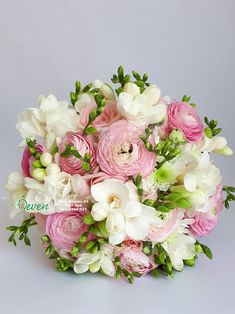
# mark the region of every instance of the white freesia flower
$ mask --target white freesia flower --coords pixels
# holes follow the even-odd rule
[[[151,85],[145,89],[143,93],[138,93],[134,83],[128,83],[126,89],[124,86],[124,92],[120,93],[117,104],[117,107],[120,113],[130,121],[136,124],[141,125],[159,123],[163,121],[166,117],[167,111],[167,106],[162,103],[157,104],[160,98],[161,93],[159,88],[155,85]]]
[[[40,109],[34,108],[29,108],[21,113],[18,117],[16,125],[16,129],[20,132],[22,138],[33,137],[33,138],[38,136],[39,137],[44,138],[46,137],[45,124],[44,117]]]
[[[221,177],[219,169],[212,164],[208,153],[204,152],[205,153],[200,154],[200,156],[197,163],[195,168],[191,171],[188,172],[184,177],[184,185],[187,191],[191,192],[195,192],[197,188],[199,188],[204,191],[208,194],[208,196],[215,194],[217,185],[221,182]]]
[[[54,95],[50,95],[47,97],[40,96],[39,101],[39,108],[30,108],[20,114],[16,126],[17,130],[21,133],[21,135],[24,139],[28,137],[34,138],[35,137],[40,137],[45,139],[47,148],[50,148],[54,144],[57,137],[61,137],[65,136],[67,132],[72,131],[76,131],[79,119],[76,113],[73,108],[69,108],[68,103],[64,102],[59,102]]]
[[[76,131],[78,124],[79,119],[76,113],[73,109],[69,107],[67,102],[59,102],[54,95],[49,95],[48,97],[44,97],[41,99],[40,108],[44,116],[45,125],[45,129],[47,133],[46,138],[46,145],[49,149],[53,145],[57,137],[62,137],[66,135],[70,131]]]
[[[80,95],[79,95],[78,99],[75,104],[75,110],[79,113],[80,113],[82,109],[83,109],[88,105],[93,102],[94,102],[94,98],[90,94],[84,93]]]
[[[90,253],[83,253],[78,256],[78,258],[74,264],[74,272],[78,274],[80,274],[88,271],[89,270],[93,273],[97,272],[101,269],[106,275],[110,276],[114,276],[115,274],[115,267],[113,261],[113,254],[114,250],[113,247],[107,244],[103,244],[97,253],[92,254]]]
[[[27,190],[25,186],[25,179],[22,173],[18,172],[11,172],[8,176],[7,181],[5,185],[6,190],[9,192],[11,199],[11,208],[12,210],[10,216],[12,217],[18,213],[19,212],[16,207],[16,202],[21,199],[22,199],[26,196],[27,192]]]
[[[187,226],[193,222],[193,220],[191,219],[182,219],[183,213],[182,215],[179,219],[178,224],[175,230],[162,244],[163,247],[169,255],[170,258],[172,263],[173,268],[178,271],[182,271],[184,266],[184,260],[189,260],[195,257],[195,244],[196,240],[188,234]]]
[[[219,136],[215,136],[209,139],[206,135],[201,142],[195,143],[187,143],[183,148],[185,153],[189,153],[189,152],[193,153],[206,152],[212,152],[220,154],[230,155],[234,152],[227,146],[227,140],[225,137]]]
[[[64,172],[59,173],[52,174],[44,177],[44,183],[41,183],[36,180],[32,178],[25,178],[25,185],[28,190],[28,192],[25,198],[28,203],[39,204],[48,204],[48,211],[42,210],[42,211],[35,209],[35,212],[37,212],[48,215],[54,212],[59,212],[64,210],[67,202],[72,201],[73,197],[71,193],[72,189],[71,182],[71,175]]]
[[[150,223],[154,223],[157,219],[155,209],[151,207],[141,204],[138,200],[138,196],[135,185],[133,183],[129,182],[125,184],[122,181],[114,179],[108,179],[103,182],[96,184],[91,187],[91,193],[96,203],[93,205],[91,213],[93,217],[96,221],[101,221],[107,218],[106,225],[109,235],[109,240],[112,245],[115,245],[120,243],[129,236],[131,238],[137,240],[144,240],[148,234]]]
[[[105,99],[110,100],[115,100],[115,94],[113,90],[108,84],[103,82],[103,81],[97,79],[97,80],[94,81],[93,84],[95,88],[99,88],[101,91],[101,92],[105,98]]]

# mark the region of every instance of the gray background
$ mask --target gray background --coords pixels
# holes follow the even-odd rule
[[[174,98],[181,97],[185,93],[191,95],[202,117],[207,114],[210,118],[218,118],[231,147],[235,148],[234,131],[234,105],[235,41],[234,37],[235,25],[235,1],[223,0],[192,1],[187,0],[141,1],[111,0],[88,1],[25,1],[0,0],[0,67],[1,133],[1,177],[3,182],[9,171],[17,169],[21,151],[17,148],[20,138],[15,129],[16,115],[26,107],[34,106],[38,95],[53,93],[60,99],[67,99],[76,79],[80,79],[85,83],[97,78],[108,81],[119,64],[123,64],[127,71],[134,69],[140,72],[149,72],[150,81],[158,83],[164,93]],[[214,251],[214,261],[208,261],[205,257],[201,257],[195,269],[187,269],[182,273],[177,274],[173,281],[164,278],[156,279],[149,277],[139,280],[133,286],[98,275],[85,275],[78,277],[71,274],[60,274],[55,271],[40,247],[38,233],[32,233],[33,246],[31,249],[21,246],[14,248],[7,244],[7,233],[4,226],[14,223],[8,218],[6,195],[2,185],[1,189],[2,203],[0,214],[0,312],[5,314],[12,313],[83,313],[154,313],[235,313],[235,301],[234,289],[235,285],[234,265],[235,253],[234,204],[229,212],[224,210],[217,230],[204,240]],[[216,157],[216,162],[222,169],[225,184],[235,185],[234,157],[226,158]]]

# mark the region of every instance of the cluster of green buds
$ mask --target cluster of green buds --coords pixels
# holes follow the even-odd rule
[[[230,201],[231,202],[235,201],[235,194],[234,196],[235,191],[235,187],[229,186],[223,186],[223,192],[227,193],[226,194],[226,197],[224,201],[223,201],[225,205],[225,208],[228,209],[229,209],[230,205]]]
[[[76,147],[75,147],[68,143],[68,144],[65,145],[65,150],[62,152],[61,152],[60,156],[66,158],[73,156],[77,158],[82,161],[81,165],[84,170],[89,173],[91,173],[92,169],[90,162],[91,156],[89,153],[85,153],[84,157],[81,156]]]
[[[190,104],[188,105],[191,105],[194,109],[196,106],[196,104],[191,102],[190,102],[191,98],[191,96],[184,95],[182,98],[182,102],[185,102]]]
[[[55,260],[55,264],[57,271],[64,272],[73,268],[73,262],[63,257],[61,257],[52,243],[50,239],[47,235],[43,235],[41,239],[42,243],[45,244],[46,248],[45,249],[45,254],[49,256],[49,259],[51,259]]]
[[[121,257],[117,257],[119,256],[115,257],[114,262],[116,269],[116,279],[120,279],[121,275],[122,274],[123,274],[125,278],[129,281],[130,284],[133,284],[134,280],[134,277],[139,278],[141,277],[141,274],[138,272],[130,272],[125,269],[121,267],[120,258]]]
[[[106,101],[104,96],[99,94],[95,94],[94,96],[94,100],[95,100],[97,106],[94,110],[90,112],[88,119],[88,122],[83,131],[83,135],[87,135],[92,134],[98,131],[97,130],[93,125],[92,127],[92,122],[102,113],[105,107]]]
[[[106,228],[106,221],[104,220],[98,223],[95,222],[92,216],[88,214],[83,217],[83,221],[85,224],[89,226],[88,230],[81,235],[81,236],[75,244],[71,251],[71,256],[76,257],[82,251],[80,250],[85,250],[93,254],[98,252],[100,248],[100,246],[108,241],[108,232]],[[89,234],[94,234],[97,238],[93,240],[88,241],[88,238]]]
[[[52,162],[53,157],[52,156],[49,152],[40,153],[37,148],[36,145],[37,145],[36,140],[33,140],[29,138],[27,138],[26,141],[29,151],[31,154],[35,159],[32,163],[33,168],[32,173],[32,177],[39,181],[43,181],[45,176],[47,175],[46,170],[46,169]]]
[[[16,247],[16,236],[20,237],[19,238],[19,240],[23,240],[26,246],[30,246],[31,244],[28,234],[29,228],[37,224],[33,215],[32,217],[28,218],[21,223],[21,225],[17,226],[10,226],[6,228],[8,231],[12,232],[12,233],[8,240],[11,244],[12,242]]]
[[[222,128],[216,128],[218,124],[218,121],[213,119],[210,122],[209,119],[206,117],[205,116],[204,120],[207,126],[204,130],[204,132],[208,138],[211,138],[219,134],[222,130]]]
[[[142,78],[140,75],[140,74],[135,71],[132,71],[133,79],[133,81],[131,81],[131,75],[129,74],[124,74],[124,70],[122,66],[119,66],[117,73],[113,75],[112,79],[111,79],[114,84],[120,84],[120,87],[119,87],[115,90],[118,96],[121,92],[125,91],[125,85],[126,85],[131,82],[132,83],[134,83],[139,89],[141,93],[146,89],[144,88],[150,85],[147,81],[148,79],[148,75],[145,73]]]
[[[183,195],[182,197],[182,194],[177,192],[171,191],[166,192],[160,191],[158,194],[158,200],[146,199],[144,202],[145,205],[153,207],[158,211],[161,212],[166,213],[176,208],[182,208],[187,209],[191,207],[191,204],[190,199],[188,195]]]
[[[168,254],[165,249],[164,249],[160,243],[157,243],[154,247],[154,262],[159,266],[151,272],[152,275],[157,277],[158,276],[162,273],[167,276],[169,276],[173,279],[174,275],[172,263],[170,258]]]
[[[81,88],[81,82],[77,80],[75,84],[75,92],[71,92],[70,95],[72,105],[75,106],[75,105],[79,98],[82,94],[87,94],[93,97],[96,103],[97,107],[97,108],[92,111],[89,115],[88,122],[83,131],[83,135],[93,134],[97,131],[95,127],[92,126],[92,122],[103,112],[105,106],[106,100],[105,95],[106,95],[104,87],[103,89],[94,87],[93,83],[91,83],[87,84],[84,88]],[[105,86],[110,90],[112,90],[110,86],[106,84],[102,84]]]
[[[143,191],[142,184],[142,175],[140,174],[138,174],[135,179],[133,176],[130,176],[129,179],[133,181],[133,182],[137,188],[137,192],[139,196],[142,196]]]

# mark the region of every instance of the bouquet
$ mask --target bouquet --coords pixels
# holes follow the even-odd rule
[[[101,272],[109,276],[126,278],[130,282],[148,273],[157,276],[161,274],[173,277],[175,271],[182,271],[185,266],[194,266],[199,254],[204,253],[209,259],[213,257],[211,250],[198,239],[207,236],[217,225],[223,204],[229,209],[230,202],[235,200],[235,188],[230,186],[222,186],[220,171],[210,159],[211,153],[231,155],[232,151],[227,145],[226,138],[218,136],[221,131],[217,120],[205,118],[203,123],[197,113],[194,104],[189,96],[184,95],[181,100],[170,100],[168,96],[163,97],[158,86],[149,83],[147,74],[141,75],[134,71],[130,74],[125,74],[121,65],[111,82],[118,87],[114,90],[109,84],[99,80],[82,87],[80,81],[75,82],[75,91],[70,93],[71,103],[57,100],[53,95],[39,97],[38,106],[24,111],[19,115],[16,127],[24,141],[19,145],[24,147],[20,171],[10,173],[7,180],[6,188],[10,195],[12,208],[10,216],[22,213],[22,223],[18,226],[11,226],[7,228],[11,233],[8,241],[16,245],[16,239],[23,240],[26,245],[30,245],[28,230],[36,224],[42,233],[41,241],[46,254],[49,258],[54,260],[58,271],[73,270],[76,274]]]

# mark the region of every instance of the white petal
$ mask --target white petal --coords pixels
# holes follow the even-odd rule
[[[88,264],[78,264],[74,263],[74,272],[78,274],[81,274],[87,272],[89,268]]]
[[[105,203],[107,198],[106,193],[106,186],[108,186],[104,183],[106,182],[100,182],[102,183],[98,183],[91,186],[91,193],[93,197],[95,200],[95,201],[103,203],[104,201]]]
[[[115,268],[113,263],[108,257],[104,256],[102,259],[101,263],[101,267],[104,273],[109,276],[113,277],[115,274]]]
[[[123,230],[122,232],[115,234],[110,234],[109,239],[109,241],[111,245],[116,245],[122,243],[127,237],[127,235],[125,231]]]
[[[126,207],[124,211],[124,214],[126,218],[131,218],[138,217],[140,216],[142,212],[142,208],[141,203],[137,202],[129,202]]]
[[[196,179],[194,175],[195,174],[188,173],[184,178],[184,186],[187,191],[191,192],[195,192],[196,188]]]
[[[142,210],[142,216],[143,216],[148,219],[150,224],[158,224],[159,222],[159,218],[156,213],[156,211],[153,207],[147,206],[143,204],[141,204]]]
[[[101,265],[100,261],[97,261],[97,262],[90,264],[89,269],[91,273],[95,273],[99,271]]]
[[[142,216],[139,216],[141,217],[128,219],[127,223],[126,224],[126,231],[129,237],[135,240],[144,240],[146,237],[148,233],[149,229],[149,221],[146,217]]]
[[[91,214],[93,218],[97,221],[101,221],[105,219],[108,215],[109,211],[110,211],[109,206],[107,203],[95,203],[92,207]]]

